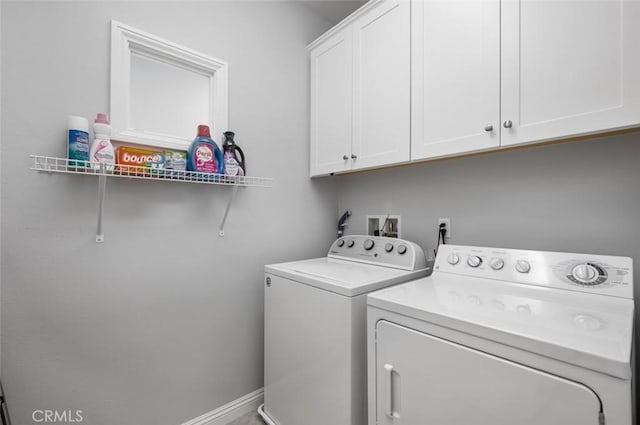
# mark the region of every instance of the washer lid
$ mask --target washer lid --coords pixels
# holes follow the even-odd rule
[[[367,298],[370,305],[483,338],[625,379],[631,379],[631,349],[634,305],[632,300],[549,288],[508,284],[487,279],[458,276],[441,273],[371,294]]]
[[[265,266],[265,272],[300,282],[314,287],[350,297],[355,296],[392,285],[425,276],[430,269],[426,268],[415,271],[407,271],[394,268],[367,264],[344,260],[323,257],[315,259],[269,265]]]

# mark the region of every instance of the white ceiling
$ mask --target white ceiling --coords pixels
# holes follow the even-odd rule
[[[303,0],[301,3],[329,21],[333,26],[355,10],[364,4],[367,0]]]

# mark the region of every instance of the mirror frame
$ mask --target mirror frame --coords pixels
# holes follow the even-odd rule
[[[187,150],[193,139],[186,139],[177,135],[164,134],[150,129],[134,129],[131,125],[131,98],[130,93],[131,55],[136,54],[190,71],[209,78],[209,101],[210,109],[208,115],[212,136],[220,141],[223,133],[227,130],[228,120],[228,64],[224,61],[209,56],[150,34],[119,22],[111,20],[111,70],[110,111],[112,130],[112,140],[170,149]],[[194,137],[198,129],[194,128]]]

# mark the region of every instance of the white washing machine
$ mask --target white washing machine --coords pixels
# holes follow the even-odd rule
[[[629,425],[633,424],[634,396],[632,389],[633,287],[632,259],[620,257],[443,245],[439,249],[431,276],[379,291],[368,296],[368,424],[424,425]]]
[[[418,245],[404,240],[380,237],[360,236],[346,236],[335,241],[330,248],[327,257],[265,266],[265,369],[264,404],[258,411],[268,424],[287,425],[366,425],[366,293],[424,276],[428,273],[424,252]]]

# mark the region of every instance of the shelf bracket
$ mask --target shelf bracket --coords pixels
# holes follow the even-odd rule
[[[234,185],[232,189],[232,192],[226,207],[225,212],[222,219],[219,230],[219,234],[220,238],[225,236],[224,228],[228,215],[231,206],[236,196],[239,185]]]
[[[100,167],[100,173],[98,181],[98,205],[97,224],[96,239],[96,243],[104,243],[103,225],[102,220],[103,218],[104,202],[106,190],[106,181],[107,177],[105,171],[105,164],[101,162]]]

